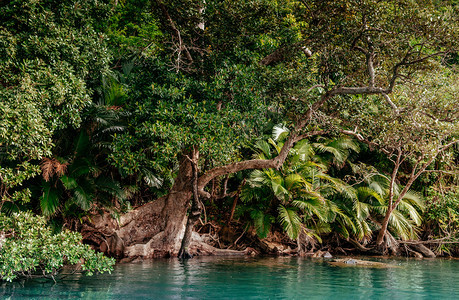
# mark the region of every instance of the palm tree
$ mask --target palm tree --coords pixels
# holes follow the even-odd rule
[[[246,210],[250,211],[252,222],[260,237],[266,237],[272,224],[276,222],[280,225],[289,237],[301,244],[300,239],[310,242],[313,238],[321,241],[320,234],[326,233],[331,230],[330,223],[339,222],[352,227],[352,221],[337,205],[330,200],[332,195],[339,193],[346,197],[354,198],[354,190],[342,181],[327,174],[328,167],[333,163],[342,164],[348,156],[351,149],[358,150],[357,146],[350,140],[346,138],[334,139],[322,139],[317,143],[312,144],[307,140],[300,141],[292,148],[284,165],[278,170],[272,169],[256,170],[251,173],[247,182],[242,191],[241,198],[246,204]],[[276,126],[273,132],[273,139],[256,143],[256,159],[269,159],[278,154],[288,133],[282,126]]]
[[[333,201],[337,204],[340,209],[348,215],[354,225],[351,229],[341,226],[337,230],[344,237],[354,239],[354,243],[365,245],[371,242],[374,232],[378,232],[387,209],[389,190],[389,179],[384,175],[376,172],[371,176],[367,177],[364,182],[355,187],[356,197],[352,199],[335,197]],[[416,192],[408,192],[402,200],[399,207],[395,210],[389,221],[389,234],[388,239],[394,239],[394,237],[404,240],[409,239],[413,239],[417,237],[417,226],[421,225],[422,220],[419,212],[424,208],[422,198]],[[396,186],[395,192],[397,195],[400,189]]]

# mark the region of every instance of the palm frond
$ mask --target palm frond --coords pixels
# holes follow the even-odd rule
[[[396,234],[398,236],[402,239],[406,240],[409,239],[413,239],[417,238],[417,235],[415,231],[415,225],[410,222],[400,211],[397,210],[393,210],[389,218],[389,224]]]
[[[354,209],[356,212],[356,216],[358,220],[362,221],[366,219],[370,214],[370,205],[366,203],[358,201],[355,201],[354,205]]]
[[[274,172],[271,170],[255,170],[250,173],[250,175],[248,181],[249,186],[256,188],[261,186],[266,185],[270,186],[272,181],[275,176]]]
[[[289,129],[282,124],[278,124],[273,127],[272,138],[275,141],[283,141],[288,135],[290,131]]]
[[[301,227],[301,220],[296,211],[296,210],[290,207],[286,208],[285,206],[281,205],[280,205],[278,209],[279,215],[279,220],[288,236],[292,239],[296,239],[298,237],[299,231]]]
[[[316,148],[319,153],[328,153],[332,155],[335,160],[341,163],[342,162],[346,159],[347,156],[345,150],[336,148],[331,146],[326,145],[321,143],[313,143],[314,147]]]
[[[326,218],[324,208],[324,201],[317,198],[304,198],[300,199],[297,199],[292,201],[292,205],[299,208],[304,212],[309,215],[314,215],[323,221],[327,219]]]
[[[107,193],[112,196],[117,198],[118,200],[122,201],[126,200],[124,191],[121,187],[119,183],[111,178],[103,176],[97,178],[94,183],[97,190],[100,191]]]
[[[256,230],[257,234],[260,238],[266,238],[270,230],[271,226],[274,221],[274,218],[270,215],[263,212],[259,210],[253,210],[251,213],[251,217],[254,223],[254,226]]]
[[[385,205],[385,201],[381,194],[379,193],[374,189],[370,187],[359,187],[356,189],[357,193],[357,197],[359,201],[367,203],[372,203],[372,199],[374,199],[381,205]]]
[[[272,192],[273,191],[275,196],[282,200],[285,200],[290,194],[290,192],[284,187],[282,178],[279,178],[279,180],[272,180],[271,183]]]
[[[107,127],[102,129],[100,132],[101,133],[108,133],[123,132],[126,128],[125,126],[115,125],[113,126]],[[96,134],[94,135],[99,135],[97,134]]]
[[[45,185],[44,183],[43,193],[41,197],[40,198],[40,207],[42,212],[45,216],[49,216],[53,215],[56,211],[59,205],[59,197],[58,192],[51,184],[47,183]]]
[[[330,184],[329,186],[335,190],[335,191],[340,193],[350,199],[356,199],[357,195],[357,191],[352,187],[343,181],[337,178],[332,177],[327,174],[320,172],[315,175],[315,176],[320,179],[329,182]]]
[[[297,160],[303,162],[310,160],[314,154],[314,150],[312,146],[309,142],[309,141],[305,139],[296,143],[292,150],[291,151],[295,153],[294,158],[291,160]]]
[[[279,154],[280,153],[283,146],[283,143],[281,142],[277,143],[273,140],[270,137],[268,140],[268,143],[272,145],[275,149],[277,154]]]
[[[83,175],[87,175],[91,173],[91,164],[87,158],[76,158],[69,167],[69,173],[73,178],[77,178],[83,176]]]
[[[61,181],[65,189],[70,190],[71,190],[77,187],[78,185],[75,179],[71,177],[65,175],[60,177],[60,181]]]
[[[77,186],[73,191],[73,197],[74,203],[78,205],[81,209],[85,210],[85,211],[90,209],[92,202],[92,195],[91,195],[81,186]]]
[[[414,207],[422,211],[424,210],[425,206],[424,200],[422,196],[418,193],[413,191],[408,191],[404,196],[402,200],[403,202],[408,203]]]
[[[360,240],[361,240],[365,238],[365,237],[369,237],[372,235],[372,231],[367,221],[365,220],[360,220],[356,219],[354,220],[355,228],[355,233],[359,241]]]
[[[321,222],[318,222],[312,226],[310,226],[310,229],[315,233],[318,235],[322,234],[326,234],[330,233],[332,229],[329,223],[324,222],[320,221]],[[319,241],[321,242],[320,238]]]
[[[302,187],[306,182],[304,178],[298,174],[294,173],[286,176],[284,181],[285,187],[288,190],[292,190],[296,188]]]
[[[404,213],[407,213],[417,226],[420,226],[422,223],[422,218],[418,210],[421,210],[423,207],[421,198],[417,194],[413,194],[409,196],[414,197],[412,198],[407,198],[405,197],[402,199],[396,209]]]
[[[261,151],[261,153],[259,152],[254,156],[259,159],[270,159],[271,157],[271,153],[270,146],[267,141],[261,140],[259,141],[257,141],[254,146],[257,150]]]
[[[329,146],[340,149],[351,150],[352,150],[358,153],[360,150],[359,146],[358,145],[355,140],[345,136],[334,139],[331,139],[327,146]]]

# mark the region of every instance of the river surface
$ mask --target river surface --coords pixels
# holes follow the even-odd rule
[[[459,261],[438,259],[426,260],[388,259],[374,259],[397,267],[389,268],[374,268],[349,266],[345,267],[330,266],[327,262],[294,257],[276,258],[211,258],[207,257],[181,261],[174,259],[153,261],[140,263],[118,264],[112,274],[102,274],[89,277],[78,275],[71,275],[59,279],[57,283],[49,280],[31,280],[0,285],[0,299],[63,299],[67,298],[80,299],[336,299],[459,299]]]

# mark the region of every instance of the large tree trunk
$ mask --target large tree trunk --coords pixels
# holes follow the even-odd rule
[[[188,205],[192,195],[191,184],[193,175],[190,161],[182,159],[176,180],[168,195],[137,208],[121,216],[118,221],[107,212],[102,215],[95,214],[86,219],[80,230],[85,241],[90,243],[100,250],[110,255],[118,257],[143,257],[148,258],[173,256],[177,255],[185,228]]]

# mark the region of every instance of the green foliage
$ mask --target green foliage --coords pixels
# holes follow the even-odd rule
[[[118,181],[109,176],[106,170],[102,167],[100,162],[93,153],[103,154],[104,152],[97,148],[97,143],[102,141],[95,138],[91,141],[87,132],[83,129],[76,138],[74,142],[74,155],[69,157],[66,163],[58,163],[54,160],[54,166],[47,164],[42,164],[42,170],[44,178],[42,182],[42,186],[43,192],[39,200],[42,213],[46,216],[52,216],[60,209],[64,216],[74,215],[79,217],[78,210],[88,211],[95,202],[107,207],[111,207],[114,199],[122,204],[127,197],[125,192]],[[107,124],[107,120],[102,118],[104,121],[105,129],[110,128],[110,124]],[[56,168],[66,168],[61,173],[55,172]],[[101,130],[96,124],[91,124],[93,128]],[[92,117],[101,118],[101,116],[93,114]],[[92,136],[97,136],[97,131],[95,130]]]
[[[94,29],[96,24],[101,24],[108,16],[110,12],[108,4],[103,1],[3,1],[0,5],[0,58],[2,62],[0,69],[0,160],[3,174],[11,175],[17,173],[14,178],[9,179],[14,185],[2,182],[2,201],[13,198],[9,195],[17,191],[13,189],[37,173],[37,161],[44,157],[50,157],[55,143],[54,134],[60,130],[70,127],[77,128],[81,123],[81,111],[89,104],[94,88],[100,80],[101,74],[107,72],[111,57],[107,48],[105,36]],[[25,168],[24,162],[30,163],[29,167]]]
[[[67,231],[63,231],[57,234],[53,234],[51,229],[47,225],[43,217],[35,216],[28,212],[18,213],[11,216],[0,214],[0,280],[11,281],[19,277],[33,277],[37,276],[52,277],[58,273],[64,265],[72,265],[81,264],[81,269],[86,275],[91,275],[95,272],[109,272],[113,269],[114,259],[108,258],[99,253],[95,253],[88,245],[83,245],[81,242],[82,236],[78,233]]]
[[[317,137],[322,143],[311,143],[306,140],[300,141],[292,148],[286,161],[280,170],[256,170],[251,172],[246,185],[242,189],[241,198],[245,203],[241,211],[249,211],[254,226],[260,237],[266,237],[276,216],[279,223],[290,238],[295,239],[303,233],[320,241],[320,235],[332,231],[345,239],[354,238],[366,244],[372,240],[373,233],[378,231],[387,209],[389,179],[372,168],[366,168],[347,162],[349,155],[360,148],[353,141],[347,138],[328,139],[323,137]],[[407,192],[389,220],[389,231],[395,236],[402,239],[413,239],[417,237],[417,231],[422,222],[420,213],[424,208],[422,198],[414,192]],[[346,162],[357,172],[368,171],[363,176],[362,183],[352,186],[326,173],[334,164],[342,168]],[[282,146],[282,142],[287,136],[282,128],[276,127],[273,135],[281,140],[277,143],[270,139],[268,142],[260,141],[256,144],[257,158],[268,159],[276,155]],[[400,188],[396,187],[394,194],[398,195]]]
[[[5,39],[0,48],[3,63],[0,73],[2,108],[1,138],[3,146],[9,145],[7,152],[12,159],[24,156],[28,158],[39,158],[48,154],[52,145],[51,138],[54,131],[69,126],[78,126],[81,121],[79,112],[88,103],[91,93],[86,80],[94,81],[100,79],[100,73],[107,69],[110,57],[107,52],[103,37],[92,28],[95,16],[103,10],[103,4],[96,1],[85,1],[83,6],[67,1],[48,2],[41,5],[35,1],[8,1],[2,5],[2,27],[0,32]]]
[[[155,15],[150,11],[151,1],[147,0],[137,1],[139,0],[120,1],[116,6],[112,15],[109,21],[108,33],[112,47],[119,49],[115,54],[120,59],[125,59],[135,55],[141,57],[154,57],[160,49],[161,45],[162,32],[159,29],[159,25]]]
[[[459,193],[457,186],[449,191],[443,191],[435,190],[432,186],[428,191],[428,199],[426,207],[424,227],[425,225],[425,232],[428,236],[428,238],[438,239],[442,239],[446,242],[457,242],[459,239]],[[441,253],[445,253],[449,255],[457,255],[458,252],[458,248],[457,244],[440,243],[437,251]]]
[[[182,74],[171,74],[162,66],[152,66],[161,76],[152,79],[150,86],[145,88],[143,98],[129,104],[127,108],[133,114],[127,132],[114,135],[113,150],[109,157],[110,163],[118,168],[123,176],[141,173],[141,169],[149,169],[158,177],[168,177],[168,173],[176,164],[181,152],[192,145],[199,146],[201,157],[207,157],[210,165],[219,165],[237,159],[238,151],[246,146],[257,135],[263,130],[268,119],[263,95],[261,95],[262,83],[256,80],[256,66],[230,65],[217,70],[217,74],[212,78],[198,79]],[[138,71],[133,70],[134,76],[145,76]]]
[[[447,237],[453,239],[459,237],[459,192],[454,190],[442,193],[430,188],[428,197],[429,199],[426,210],[425,216],[427,225],[433,237],[440,238]]]

